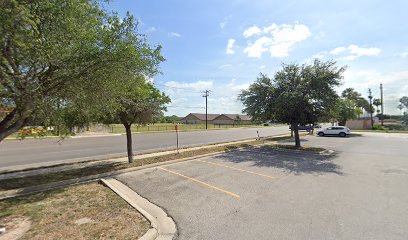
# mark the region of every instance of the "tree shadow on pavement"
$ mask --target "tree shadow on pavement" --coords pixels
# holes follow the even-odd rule
[[[317,153],[305,151],[298,151],[273,148],[269,146],[264,146],[260,147],[247,147],[243,149],[230,151],[224,154],[213,157],[219,160],[226,162],[240,163],[243,162],[251,162],[252,166],[261,167],[268,167],[280,169],[295,174],[321,174],[332,173],[342,175],[341,167],[333,162],[335,155],[328,156],[326,155],[321,155]]]

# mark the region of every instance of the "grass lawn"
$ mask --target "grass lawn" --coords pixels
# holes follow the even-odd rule
[[[408,130],[352,130],[352,132],[371,132],[386,133],[408,133]]]
[[[109,189],[97,183],[91,183],[31,195],[22,197],[8,199],[0,201],[0,225],[6,226],[6,234],[12,232],[17,227],[19,223],[25,222],[28,230],[20,239],[137,239],[143,235],[149,228],[150,224],[140,213]],[[15,239],[14,235],[11,239]]]
[[[134,132],[153,132],[151,131],[157,132],[174,131],[175,129],[176,124],[162,123],[158,123],[154,124],[151,124],[143,126],[136,125],[132,125],[131,131]],[[205,129],[205,124],[177,124],[179,132],[180,131],[184,131],[203,130]],[[263,127],[263,125],[222,125],[208,124],[208,129],[214,130],[217,129],[240,128],[243,127]],[[125,130],[122,124],[110,124],[109,126],[111,133],[125,133]]]

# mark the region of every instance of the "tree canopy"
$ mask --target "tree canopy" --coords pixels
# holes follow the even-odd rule
[[[144,36],[137,33],[137,24],[133,16],[127,14],[125,18],[120,18],[114,14],[108,14],[99,6],[97,1],[81,0],[64,1],[52,0],[37,0],[31,1],[5,0],[0,3],[0,87],[0,107],[7,107],[13,110],[0,121],[0,141],[26,124],[33,117],[47,119],[56,115],[55,109],[64,108],[71,108],[73,112],[80,109],[84,116],[97,115],[96,110],[102,112],[108,109],[119,109],[121,105],[116,97],[125,89],[116,86],[128,86],[137,77],[142,76],[146,78],[158,73],[158,64],[164,60],[160,53],[161,46],[152,47],[148,44]],[[49,120],[54,121],[59,118]]]
[[[254,119],[263,121],[268,120],[274,120],[290,124],[295,133],[295,140],[296,146],[300,146],[300,141],[298,131],[298,124],[305,124],[314,123],[321,119],[326,119],[330,117],[330,111],[335,105],[338,96],[333,88],[341,84],[342,75],[345,70],[344,67],[337,67],[335,61],[322,62],[316,59],[313,64],[283,64],[282,69],[275,74],[273,78],[261,73],[255,82],[251,84],[248,90],[243,90],[239,96],[244,106],[244,112],[252,116]]]
[[[361,96],[361,94],[352,88],[346,88],[342,93],[336,104],[336,107],[332,113],[335,120],[336,118],[340,125],[345,125],[347,120],[357,119],[363,112],[363,110],[369,112],[372,108],[367,100]]]

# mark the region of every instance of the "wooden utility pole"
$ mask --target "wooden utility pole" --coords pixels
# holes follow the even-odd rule
[[[381,82],[380,86],[381,102],[381,126],[385,125],[384,124],[384,114],[383,99],[383,86]]]
[[[205,106],[206,110],[206,122],[205,120],[206,124],[206,129],[208,129],[208,110],[207,112],[208,107],[207,109],[208,103],[208,98],[210,91],[211,90],[206,90],[204,91],[202,96],[205,97],[206,101],[206,108]]]
[[[369,97],[368,95],[370,107],[370,114],[371,124],[371,128],[374,129],[373,122],[373,113],[372,100],[373,96],[372,95],[370,87],[368,91],[369,93]]]

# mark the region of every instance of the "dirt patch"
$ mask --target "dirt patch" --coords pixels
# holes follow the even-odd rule
[[[30,219],[26,217],[22,216],[10,216],[1,220],[0,224],[5,228],[5,232],[4,233],[0,235],[0,240],[13,240],[21,238],[30,228],[32,223]]]
[[[138,212],[122,199],[109,189],[97,183],[92,183],[51,191],[0,201],[0,224],[6,225],[7,219],[11,219],[21,217],[31,220],[31,228],[22,235],[20,239],[132,239],[137,239],[143,235],[150,227],[150,223]]]

